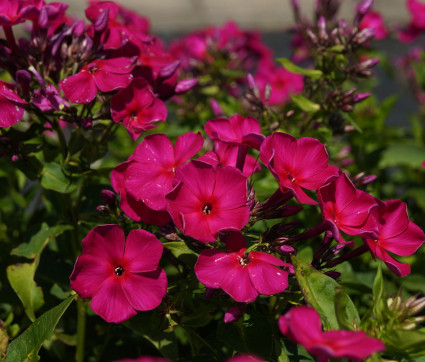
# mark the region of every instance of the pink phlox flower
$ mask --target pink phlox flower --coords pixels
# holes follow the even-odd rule
[[[420,246],[424,243],[425,239],[424,232],[415,224],[409,220],[407,212],[407,205],[399,200],[391,200],[383,202],[377,199],[378,206],[376,214],[376,218],[378,229],[378,237],[374,239],[366,237],[364,239],[368,246],[374,258],[378,257],[379,259],[383,260],[390,270],[395,274],[399,276],[404,276],[410,273],[410,265],[398,262],[389,255],[388,252],[402,256],[409,256],[415,253]]]
[[[410,16],[410,22],[408,26],[399,33],[399,40],[402,42],[408,43],[412,42],[417,39],[420,35],[425,29],[425,3],[417,0],[407,0],[407,8],[409,12]]]
[[[157,265],[162,255],[163,245],[153,234],[141,229],[130,230],[126,241],[123,229],[117,225],[101,225],[91,230],[83,240],[82,254],[78,258],[75,264],[74,269],[70,277],[71,288],[82,298],[92,298],[91,303],[92,310],[108,322],[120,323],[136,315],[138,311],[145,311],[154,309],[160,304],[167,290],[167,280],[165,272]]]
[[[138,222],[140,221],[146,224],[158,225],[159,226],[168,224],[171,220],[168,212],[163,210],[159,211],[150,208],[142,201],[137,199],[127,192],[125,185],[125,174],[128,167],[131,163],[131,161],[126,161],[116,166],[111,173],[111,183],[114,191],[120,195],[120,207],[127,216],[133,220]]]
[[[24,106],[28,103],[20,98],[15,90],[16,86],[13,84],[2,81],[0,81],[0,127],[5,128],[10,127],[14,125],[19,122],[22,118],[24,113]]]
[[[382,14],[376,11],[368,11],[364,16],[360,24],[359,25],[359,30],[362,30],[366,28],[370,28],[374,30],[375,31],[374,38],[376,40],[380,40],[385,39],[388,35],[388,31],[386,27],[385,26],[384,20]]]
[[[332,177],[336,177],[338,173],[338,168],[328,164],[328,154],[324,145],[316,139],[308,137],[297,139],[288,134],[278,132],[266,138],[261,147],[260,154],[260,158],[264,165],[269,168],[272,173],[279,183],[282,192],[290,190],[298,201],[303,204],[317,204],[317,202],[308,196],[302,189],[312,190],[316,190],[324,184]]]
[[[374,237],[377,235],[378,229],[377,223],[371,211],[378,206],[374,198],[366,192],[356,189],[351,180],[347,177],[345,173],[341,173],[338,178],[329,183],[318,190],[318,194],[319,202],[322,213],[323,221],[328,223],[335,239],[339,242],[345,242],[339,231],[340,230],[349,235],[355,236],[356,235],[364,236],[368,235]]]
[[[73,103],[81,104],[90,102],[96,97],[98,90],[105,92],[109,92],[121,88],[126,88],[131,82],[134,77],[130,74],[134,66],[133,62],[130,58],[122,57],[117,58],[101,60],[96,60],[85,66],[76,74],[66,78],[59,83],[62,90],[66,97]]]
[[[298,74],[293,73],[287,70],[283,67],[274,65],[272,62],[262,62],[259,66],[257,73],[255,75],[255,79],[263,102],[269,105],[284,105],[290,98],[290,94],[297,94],[301,92],[304,86],[303,81],[303,76]],[[266,99],[265,89],[268,84],[270,87],[270,94],[268,99]]]
[[[237,302],[249,303],[255,301],[259,294],[270,295],[280,293],[288,287],[288,273],[276,266],[284,267],[288,265],[281,260],[265,252],[251,251],[246,255],[246,243],[243,235],[238,232],[233,232],[224,237],[223,240],[226,244],[227,251],[223,251],[211,249],[205,249],[200,254],[194,268],[197,277],[199,281],[209,288],[221,289]]]
[[[172,362],[171,360],[160,357],[143,356],[135,359],[124,359],[116,361],[114,362]]]
[[[318,362],[327,362],[329,358],[347,358],[351,360],[363,360],[377,352],[381,352],[385,350],[385,345],[381,340],[367,336],[364,331],[331,330],[323,332],[319,315],[313,308],[306,306],[299,306],[301,307],[292,308],[284,315],[280,317],[278,322],[280,331],[292,341],[303,346],[311,354],[318,356]]]
[[[44,3],[44,1],[40,0],[2,0],[0,3],[0,26],[11,26],[23,22],[27,19],[35,20],[38,17],[40,10]]]
[[[164,210],[168,207],[165,195],[173,189],[172,181],[178,168],[196,154],[203,147],[203,136],[199,133],[188,132],[177,138],[175,145],[173,146],[170,140],[166,135],[160,134],[149,135],[138,145],[129,164],[125,173],[125,187],[128,193],[135,199],[141,201],[150,208],[156,210]]]
[[[139,137],[141,133],[149,129],[155,128],[154,122],[166,121],[167,113],[167,109],[163,101],[155,96],[145,80],[136,78],[128,87],[119,92],[111,98],[111,111],[112,119],[116,122],[123,121],[123,125],[128,131],[133,139],[135,140]]]
[[[212,140],[219,141],[248,146],[259,150],[262,143],[265,138],[265,136],[261,134],[261,127],[258,121],[252,117],[244,117],[240,115],[234,115],[228,119],[226,118],[217,118],[209,120],[204,127],[205,131]]]
[[[217,238],[220,231],[239,231],[248,223],[250,211],[247,202],[247,180],[238,169],[226,166],[220,166],[216,168],[207,163],[194,160],[181,166],[176,172],[174,181],[176,185],[172,191],[165,196],[168,201],[170,214],[175,224],[184,234],[203,242],[214,242]]]

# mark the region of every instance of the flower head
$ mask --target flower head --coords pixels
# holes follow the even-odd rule
[[[15,85],[2,81],[0,81],[0,127],[4,128],[14,126],[23,117],[24,111],[24,107],[27,103],[19,97],[15,90]]]
[[[246,243],[244,237],[239,232],[233,232],[222,239],[226,244],[228,251],[211,250],[211,249],[202,251],[195,266],[195,272],[199,280],[208,288],[220,288],[232,297],[235,301],[247,303],[255,301],[259,294],[270,295],[279,293],[286,289],[288,285],[288,273],[276,267],[279,266],[289,266],[281,260],[267,253],[255,251],[251,251],[246,255]]]
[[[81,298],[92,298],[91,309],[108,322],[120,323],[136,315],[138,311],[144,311],[156,308],[161,302],[167,288],[167,279],[165,273],[158,265],[163,249],[162,243],[152,234],[144,230],[138,229],[130,231],[126,241],[123,229],[117,225],[102,225],[92,229],[83,240],[83,251],[77,260],[70,278],[71,288],[76,291]]]
[[[334,330],[323,332],[321,326],[321,322],[319,314],[312,308],[307,306],[296,307],[291,309],[284,315],[279,318],[279,327],[281,332],[291,340],[301,345],[310,353],[318,356],[318,362],[324,362],[331,358],[345,358],[359,360],[363,360],[376,352],[380,352],[385,350],[385,346],[383,342],[378,339],[369,337],[362,331],[356,331]]]
[[[302,189],[316,190],[324,184],[329,178],[338,175],[338,168],[328,164],[328,155],[324,146],[316,139],[308,137],[297,139],[290,135],[285,133],[274,133],[273,135],[266,138],[261,147],[260,154],[260,159],[271,171],[277,180],[282,191],[290,190],[300,203],[309,204],[317,204],[317,202],[310,198]]]
[[[176,226],[185,234],[203,242],[213,242],[221,231],[239,231],[245,226],[249,218],[249,208],[247,204],[247,180],[238,169],[226,166],[215,168],[207,163],[194,160],[182,166],[177,170],[174,182],[176,186],[166,197],[168,201],[170,214]]]

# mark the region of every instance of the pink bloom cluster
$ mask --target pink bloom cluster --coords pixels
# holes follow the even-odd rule
[[[409,43],[415,40],[424,32],[425,28],[425,3],[419,0],[407,0],[407,9],[409,13],[410,17],[410,22],[406,28],[402,30],[399,34],[399,40],[403,42]]]
[[[326,362],[331,358],[347,358],[351,360],[363,360],[377,352],[381,352],[385,350],[385,345],[378,339],[369,337],[362,331],[356,331],[334,330],[323,332],[319,315],[313,308],[306,306],[303,306],[290,309],[284,316],[279,317],[279,328],[282,333],[294,342],[300,344],[310,353],[318,357],[317,362]]]

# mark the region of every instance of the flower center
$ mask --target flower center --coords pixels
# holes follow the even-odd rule
[[[212,214],[211,213],[213,208],[211,204],[207,202],[208,203],[204,203],[202,207],[202,212],[206,215]]]
[[[124,273],[124,268],[121,266],[117,266],[114,270],[115,275],[120,276],[122,276]]]
[[[244,258],[240,257],[239,259],[239,263],[243,266],[247,265],[249,262],[247,258]]]
[[[89,65],[88,68],[88,72],[92,74],[96,72],[98,69],[98,67],[96,65],[92,64],[93,65]]]

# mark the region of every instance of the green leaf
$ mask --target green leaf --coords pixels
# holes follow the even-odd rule
[[[55,191],[61,193],[70,193],[76,189],[76,185],[72,183],[70,179],[65,175],[60,164],[52,162],[45,164],[41,174],[41,185],[46,189]]]
[[[406,356],[407,354],[411,354],[424,355],[425,353],[424,347],[425,343],[425,333],[421,331],[413,330],[393,330],[384,337],[386,337],[384,341],[387,347],[386,352],[395,354],[401,356]]]
[[[34,276],[37,265],[37,262],[30,263],[32,264],[27,263],[11,265],[7,267],[7,277],[12,287],[22,302],[26,313],[32,322],[35,320],[35,316],[34,312],[41,307],[44,303],[43,293],[41,288],[37,286],[34,280]]]
[[[374,313],[378,320],[381,320],[382,316],[386,313],[384,309],[387,305],[384,299],[384,283],[383,276],[381,268],[381,264],[378,264],[378,267],[373,286],[373,309]]]
[[[243,325],[244,325],[246,345],[248,346],[248,352],[256,354],[262,356],[266,360],[270,360],[270,357],[273,350],[273,330],[267,318],[261,313],[254,310],[249,313],[244,313],[244,320]]]
[[[393,144],[388,147],[383,153],[380,161],[378,165],[380,169],[384,169],[388,167],[397,166],[408,166],[417,169],[422,170],[423,168],[422,163],[425,159],[425,148],[412,144]]]
[[[347,325],[352,325],[360,322],[358,313],[353,303],[350,298],[336,281],[318,271],[297,257],[293,256],[291,258],[293,263],[297,280],[307,303],[314,307],[321,316],[326,329],[338,329]],[[338,319],[344,322],[342,326],[339,325]]]
[[[58,225],[53,227],[49,227],[46,223],[43,223],[41,227],[40,231],[33,235],[28,243],[23,243],[18,246],[11,251],[11,255],[21,256],[29,259],[33,259],[42,252],[42,251],[51,239],[57,237],[65,231],[74,228],[70,225]]]
[[[178,345],[175,333],[166,332],[162,332],[155,335],[143,335],[146,339],[150,341],[158,350],[164,358],[167,358],[171,360],[178,360]]]
[[[310,113],[314,113],[320,110],[320,105],[315,103],[311,101],[299,94],[291,94],[290,96],[292,101],[299,107],[302,111]]]
[[[38,352],[42,346],[43,342],[50,339],[58,322],[66,310],[73,301],[75,296],[70,296],[60,304],[46,312],[42,315],[25,331],[21,335],[11,342],[8,348],[5,361],[7,362],[26,361],[31,361],[38,360]]]
[[[302,68],[296,65],[286,58],[278,58],[277,61],[279,63],[289,71],[296,74],[300,74],[313,78],[319,78],[323,75],[322,71],[313,69],[308,69]]]
[[[174,242],[170,242],[164,243],[164,247],[170,251],[173,255],[173,256],[182,260],[190,264],[194,265],[197,259],[198,255],[196,252],[189,248],[185,242],[183,241],[172,241]]]

